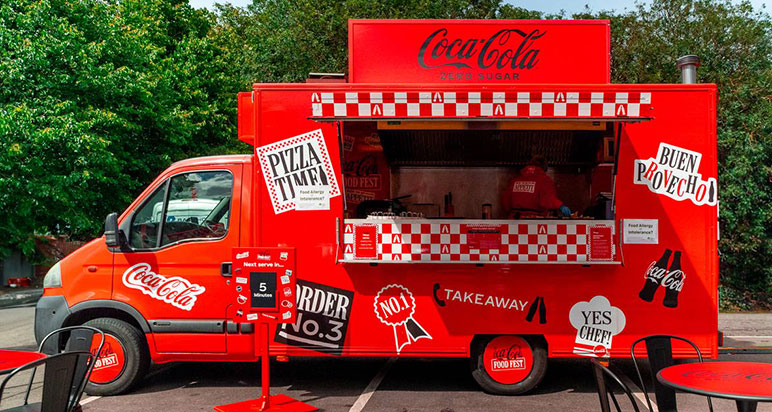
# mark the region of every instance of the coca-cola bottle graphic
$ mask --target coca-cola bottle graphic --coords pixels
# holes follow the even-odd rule
[[[663,280],[663,286],[665,289],[665,296],[662,304],[666,307],[673,308],[677,307],[678,303],[678,296],[683,286],[685,276],[681,268],[681,252],[676,250],[673,260],[666,276]]]
[[[642,289],[639,293],[639,297],[645,301],[651,302],[657,289],[660,285],[663,276],[667,269],[667,264],[672,252],[670,249],[666,249],[665,251],[658,261],[652,263],[647,270],[646,275],[646,279]]]

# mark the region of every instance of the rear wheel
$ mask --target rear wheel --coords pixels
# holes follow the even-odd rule
[[[516,395],[525,393],[536,387],[541,381],[546,373],[547,359],[546,345],[541,337],[519,335],[501,335],[499,336],[489,336],[477,338],[473,341],[471,351],[471,367],[473,377],[484,390],[489,393],[505,395]]]
[[[135,385],[146,373],[149,366],[150,357],[141,331],[126,322],[112,318],[99,318],[86,322],[85,325],[94,327],[101,330],[105,333],[105,343],[96,361],[88,384],[85,390],[89,395],[115,395],[125,392]],[[98,346],[100,337],[96,336],[92,345],[92,351],[96,350]]]

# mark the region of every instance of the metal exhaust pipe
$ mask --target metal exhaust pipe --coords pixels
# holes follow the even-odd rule
[[[700,58],[695,55],[686,55],[677,59],[677,66],[681,71],[681,83],[688,84],[692,84],[697,83],[697,69],[700,65]]]

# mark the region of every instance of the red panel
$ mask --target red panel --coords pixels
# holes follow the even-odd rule
[[[254,111],[254,101],[255,93],[251,92],[242,92],[238,94],[238,139],[249,144],[254,144],[256,114]]]
[[[181,333],[155,333],[154,337],[156,349],[160,353],[167,352],[204,353],[222,353],[226,352],[225,340],[222,334]]]
[[[543,265],[408,263],[399,264],[335,263],[345,254],[344,238],[354,233],[342,226],[343,195],[330,198],[329,210],[288,210],[275,214],[264,175],[255,171],[255,194],[260,200],[257,213],[259,243],[263,246],[289,246],[297,249],[298,289],[298,322],[272,331],[276,344],[271,353],[294,355],[370,356],[375,355],[426,356],[468,356],[471,339],[478,334],[542,334],[549,344],[550,356],[591,355],[599,347],[615,357],[629,356],[629,345],[636,339],[652,333],[672,333],[694,340],[707,357],[716,357],[717,305],[716,205],[699,204],[689,199],[678,200],[635,183],[636,160],[656,158],[661,143],[702,154],[699,165],[684,158],[706,181],[716,177],[715,87],[711,85],[529,85],[527,91],[580,93],[580,100],[594,92],[607,96],[616,93],[651,93],[652,119],[624,125],[615,190],[617,211],[613,234],[620,232],[621,219],[657,219],[659,231],[658,244],[620,244],[614,235],[614,254],[626,264],[583,267],[563,264]],[[374,90],[412,94],[441,87],[443,91],[462,93],[481,90],[480,85],[426,85],[286,84],[254,86],[260,91],[259,147],[274,144],[321,128],[335,175],[341,175],[340,153],[335,124],[313,122],[311,102],[313,93],[331,93],[337,99],[351,93]],[[682,252],[678,264],[672,255],[666,269],[670,273],[680,272],[676,281],[659,286],[651,302],[639,298],[648,268],[667,249]],[[391,319],[386,304],[393,314],[410,313],[409,318]],[[499,86],[506,93],[519,92],[517,85]],[[607,325],[607,311],[616,321]],[[374,311],[377,301],[382,314]]]
[[[410,83],[608,83],[610,79],[610,26],[607,20],[586,21],[485,20],[349,20],[349,74],[351,83]]]

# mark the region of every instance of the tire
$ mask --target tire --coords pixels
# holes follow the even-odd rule
[[[485,392],[500,395],[518,395],[526,393],[535,388],[542,380],[546,372],[547,364],[547,356],[546,343],[541,336],[516,335],[495,335],[476,338],[472,341],[470,363],[472,376]]]
[[[150,356],[141,331],[126,322],[112,318],[96,318],[84,324],[102,330],[105,334],[105,344],[97,360],[88,384],[85,389],[86,394],[101,396],[121,394],[129,390],[144,377],[148,369],[150,361]]]

